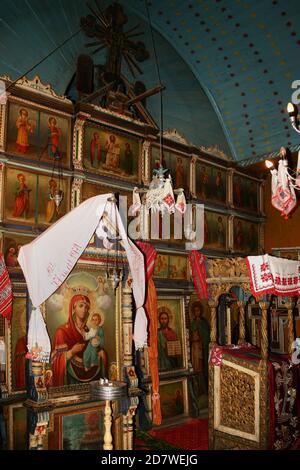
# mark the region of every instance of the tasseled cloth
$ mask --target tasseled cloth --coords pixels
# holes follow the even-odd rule
[[[293,184],[291,178],[288,173],[287,166],[288,168],[288,161],[285,159],[280,159],[278,166],[278,171],[275,169],[271,170],[272,178],[272,193],[271,202],[274,208],[278,209],[286,220],[290,214],[295,208],[297,204],[297,201]]]
[[[154,425],[160,425],[162,420],[161,411],[159,389],[158,357],[158,339],[157,335],[158,327],[157,302],[156,288],[152,277],[155,265],[155,261],[157,253],[154,247],[149,243],[137,241],[136,244],[145,257],[147,288],[147,293],[146,302],[144,306],[148,318],[149,326],[149,343],[148,350],[152,383],[152,420]]]
[[[274,294],[284,296],[290,296],[299,295],[300,289],[300,262],[297,261],[274,257],[267,254],[263,255],[255,256],[250,256],[246,258],[251,284],[251,288],[252,292],[255,297],[265,294]]]

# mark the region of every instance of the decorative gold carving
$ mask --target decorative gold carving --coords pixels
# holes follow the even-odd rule
[[[220,379],[220,424],[229,428],[232,428],[246,433],[255,434],[255,383],[254,378],[247,373],[237,370],[230,366],[222,365],[220,369],[221,374]]]
[[[270,304],[267,302],[259,302],[259,306],[260,306],[262,312],[261,317],[261,357],[262,361],[267,361],[268,357],[268,328],[267,315],[267,311],[269,307]]]
[[[169,139],[173,141],[178,142],[185,145],[190,146],[191,144],[186,138],[183,134],[179,133],[175,128],[173,129],[167,129],[167,130],[163,132],[163,137]]]
[[[205,147],[204,146],[200,146],[200,150],[206,153],[208,153],[219,158],[229,161],[230,160],[232,160],[233,159],[229,156],[216,145],[215,146]]]
[[[131,366],[132,364],[132,304],[132,289],[129,287],[123,289],[122,309],[122,313],[123,319],[122,317],[123,333],[123,366]]]
[[[269,387],[269,379],[268,374],[267,361],[261,361],[259,366],[260,372],[260,404],[259,408],[260,418],[260,449],[269,449],[269,435],[270,429],[269,418],[270,414]]]
[[[253,450],[258,449],[257,444],[245,439],[240,438],[235,436],[230,436],[225,434],[218,431],[216,431],[215,434],[215,441],[214,449],[217,450]]]
[[[244,308],[245,306],[245,302],[241,301],[238,301],[237,303],[239,310],[239,338],[238,343],[240,344],[245,343],[245,312]]]
[[[76,207],[81,203],[82,193],[82,187],[83,179],[79,178],[74,178],[72,183],[71,196],[71,209],[75,208]]]
[[[23,77],[17,81],[15,85],[22,88],[29,89],[37,93],[46,95],[63,102],[71,104],[73,102],[64,95],[59,95],[55,92],[50,84],[43,84],[40,79],[37,75],[31,80],[26,77]],[[0,79],[11,82],[14,82],[9,76],[5,75],[0,77]]]
[[[294,336],[294,332],[293,315],[294,303],[292,302],[292,298],[289,297],[286,306],[288,310],[287,324],[288,336],[288,353],[292,355],[294,348],[293,349]]]
[[[213,390],[214,412],[214,432],[217,430],[225,433],[259,443],[260,427],[259,405],[260,399],[260,387],[259,372],[236,363],[236,361],[232,361],[230,356],[228,360],[223,357],[222,366],[214,366],[214,386]]]
[[[76,117],[73,133],[73,162],[75,170],[83,170],[83,153],[84,131],[84,127],[87,119],[90,118],[90,114],[88,114],[83,112],[79,112]]]
[[[234,277],[230,282],[223,282],[218,283],[213,280],[212,284],[209,279],[208,281],[210,298],[216,301],[217,301],[220,295],[228,293],[232,287],[236,286],[240,286],[244,291],[245,292],[247,292],[251,294],[251,287],[249,282],[242,282],[234,281]]]
[[[232,278],[248,278],[248,271],[245,258],[236,257],[238,258],[213,259],[208,259],[208,278],[214,278],[220,280],[219,278],[223,278],[225,279]],[[230,283],[234,280],[230,279]]]
[[[189,176],[190,182],[190,191],[191,197],[197,198],[196,191],[196,168],[197,156],[193,154],[190,161],[190,178]]]
[[[97,111],[99,111],[104,114],[120,118],[120,116],[123,121],[127,120],[126,121],[133,123],[142,127],[145,127],[150,124],[144,122],[139,119],[134,118],[123,113],[121,115],[120,112],[114,111],[110,109],[104,108],[94,103],[89,103],[89,107],[90,106]],[[102,123],[104,118],[98,119],[94,116],[93,115],[93,120]]]
[[[208,444],[210,450],[213,450],[215,445],[214,440],[215,431],[214,428],[214,402],[215,398],[214,393],[214,366],[210,363],[209,362],[208,370],[209,374],[208,381],[208,388],[209,392],[208,409],[209,423],[208,430],[209,436],[208,434],[209,440]]]
[[[208,301],[208,304],[210,308],[211,314],[211,322],[210,341],[210,345],[211,347],[215,344],[217,343],[217,305],[218,305],[216,301]]]
[[[5,149],[5,138],[6,120],[6,115],[7,117],[6,108],[6,104],[0,104],[0,151],[4,151]]]
[[[144,140],[142,146],[142,179],[143,183],[147,185],[149,184],[151,179],[150,170],[151,157],[150,152],[151,143],[147,140]]]

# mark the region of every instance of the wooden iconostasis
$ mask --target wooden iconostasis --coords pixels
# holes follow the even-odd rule
[[[124,197],[128,209],[132,203],[133,187],[148,187],[153,171],[159,164],[159,136],[152,120],[130,118],[91,104],[74,106],[68,98],[58,95],[35,76],[35,80],[24,80],[14,85],[6,103],[0,105],[0,235],[1,249],[14,286],[13,318],[11,325],[0,323],[0,340],[5,346],[5,361],[1,363],[1,388],[4,395],[21,401],[12,405],[7,412],[10,433],[9,448],[22,448],[19,438],[24,431],[24,409],[20,404],[26,390],[26,332],[28,325],[28,309],[25,282],[17,260],[20,247],[29,242],[83,201],[96,195],[111,192]],[[263,242],[263,230],[262,181],[245,173],[231,162],[196,148],[182,137],[173,139],[172,132],[164,134],[164,166],[169,169],[175,187],[183,187],[192,204],[204,204],[204,242],[203,253],[209,256],[225,256],[229,253],[245,255],[259,253]],[[158,252],[153,277],[157,288],[159,318],[168,321],[174,338],[165,357],[159,356],[160,390],[164,423],[174,417],[179,419],[190,414],[196,415],[207,406],[206,351],[208,320],[207,305],[197,305],[184,239],[174,238],[173,227],[169,240],[159,239],[152,241]],[[92,312],[101,312],[107,359],[106,372],[109,377],[121,379],[124,341],[119,339],[122,332],[122,301],[117,301],[106,285],[104,277],[106,253],[93,238],[88,246],[89,253],[75,269],[72,280],[76,289],[89,291]],[[101,410],[95,410],[91,403],[56,412],[50,421],[49,448],[83,448],[88,427],[101,428]],[[72,300],[68,281],[46,302],[44,314],[53,348],[57,329],[68,322],[68,311]],[[69,385],[58,381],[49,364],[48,387],[53,387],[55,398],[62,400],[70,394],[65,387]],[[152,390],[146,354],[142,366],[144,383]],[[58,209],[52,196],[58,188],[63,190],[63,200]],[[75,423],[82,429],[81,438],[76,440],[70,431]],[[87,383],[96,376],[77,377],[79,384]],[[198,331],[199,317],[203,328]],[[56,435],[56,425],[62,434]]]

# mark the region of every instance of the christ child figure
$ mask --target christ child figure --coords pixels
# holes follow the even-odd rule
[[[89,331],[85,335],[85,340],[89,342],[84,352],[83,357],[83,362],[85,370],[89,370],[92,366],[100,365],[100,360],[105,361],[105,351],[103,350],[104,342],[104,333],[103,329],[101,325],[102,321],[101,315],[98,313],[93,313],[91,320],[91,327]]]

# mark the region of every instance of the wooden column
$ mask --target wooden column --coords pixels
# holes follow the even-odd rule
[[[260,394],[259,398],[260,404],[259,406],[260,410],[260,441],[259,445],[261,449],[268,449],[269,443],[269,437],[270,427],[269,423],[270,409],[269,382],[268,373],[268,334],[267,315],[267,311],[269,307],[269,302],[261,301],[259,303],[262,313],[261,318],[261,358],[259,366],[260,372]]]
[[[128,435],[127,437],[128,431],[128,417],[127,415],[123,415],[122,418],[122,423],[123,431],[122,435],[123,445],[123,450],[128,450]]]
[[[245,343],[245,302],[243,301],[238,301],[237,303],[239,311],[239,337],[238,344],[242,344]]]
[[[269,307],[269,302],[265,302],[263,301],[258,303],[260,307],[262,312],[261,319],[261,360],[267,362],[268,358],[268,328],[267,315],[267,311]]]
[[[288,354],[292,354],[294,349],[293,347],[293,343],[295,338],[294,332],[293,315],[294,303],[292,299],[293,298],[288,298],[288,302],[287,302],[286,306],[288,310],[287,326],[288,332]]]
[[[132,450],[133,448],[133,433],[134,423],[133,419],[135,415],[136,410],[137,406],[133,406],[129,408],[127,415],[128,423],[128,427],[127,440],[128,450]]]
[[[132,366],[132,332],[133,328],[132,323],[132,289],[129,287],[125,287],[122,292],[123,293],[122,304],[122,316],[123,338],[123,366]]]
[[[211,324],[210,341],[210,347],[212,347],[217,344],[217,310],[218,302],[215,300],[209,300],[208,304],[210,308],[211,317],[210,315],[211,320]]]
[[[104,435],[104,442],[103,449],[106,450],[111,450],[113,449],[112,440],[111,428],[112,424],[112,417],[111,404],[109,400],[106,400],[105,404],[104,425],[105,430]]]
[[[123,358],[124,372],[129,380],[129,389],[137,388],[138,382],[133,363],[132,342],[132,332],[133,328],[132,321],[132,299],[131,278],[129,277],[126,282],[126,286],[123,290],[122,307],[123,344]],[[123,442],[124,450],[132,450],[133,446],[133,419],[138,403],[138,397],[130,397],[130,406],[125,417],[123,414]],[[129,370],[131,374],[128,374]]]

